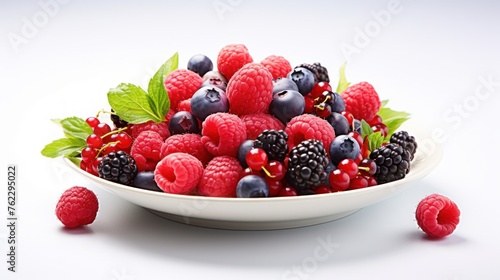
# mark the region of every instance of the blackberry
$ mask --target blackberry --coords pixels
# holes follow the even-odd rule
[[[288,169],[286,175],[286,179],[288,184],[296,189],[299,194],[310,194],[314,193],[312,189],[325,183],[327,178],[327,169],[329,165],[329,159],[326,151],[321,141],[313,139],[303,141],[291,150],[289,156]]]
[[[386,145],[372,151],[369,157],[375,162],[377,166],[377,170],[373,176],[377,180],[378,184],[388,183],[393,181],[403,179],[410,170],[410,153],[405,149],[401,146],[395,143],[390,143]]]
[[[117,129],[119,128],[123,128],[128,126],[128,122],[127,122],[122,119],[117,115],[116,115],[114,110],[112,108],[111,111],[111,115],[110,117],[112,121]]]
[[[255,139],[253,146],[256,148],[261,148],[265,151],[268,156],[269,160],[275,160],[283,162],[288,152],[288,147],[287,143],[288,139],[288,135],[282,130],[276,131],[278,130],[265,130]]]
[[[102,160],[98,166],[98,171],[99,177],[110,181],[122,184],[129,185],[133,182],[138,172],[137,166],[133,157],[123,151],[119,151],[117,152],[112,152],[102,158]]]
[[[418,146],[414,136],[409,135],[407,131],[400,131],[393,133],[393,134],[390,139],[390,143],[394,143],[398,144],[408,151],[410,154],[410,160],[413,160]]]
[[[317,83],[318,82],[325,82],[329,83],[330,82],[328,73],[327,69],[318,62],[312,64],[304,63],[298,66],[299,67],[303,67],[309,70],[315,74]]]

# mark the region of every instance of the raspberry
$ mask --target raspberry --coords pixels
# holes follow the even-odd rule
[[[202,134],[201,140],[208,152],[215,156],[229,155],[235,157],[237,153],[239,146],[246,138],[246,128],[244,123],[238,116],[227,113],[215,113],[207,117],[203,123]]]
[[[170,107],[177,111],[178,103],[189,98],[199,89],[203,82],[203,79],[196,73],[192,71],[185,69],[177,69],[169,74],[166,78],[164,84],[170,100]]]
[[[177,108],[178,111],[186,111],[190,113],[192,113],[191,108],[191,98],[186,99],[178,103]]]
[[[226,94],[230,105],[229,112],[234,114],[241,115],[266,112],[272,100],[273,82],[273,78],[270,72],[262,65],[255,63],[249,63],[244,66],[234,74],[233,78],[228,83]]]
[[[144,171],[152,171],[155,169],[156,165],[161,159],[160,154],[161,148],[164,141],[158,133],[154,131],[142,131],[138,136],[133,143],[131,148],[130,155],[134,158],[139,172]]]
[[[84,187],[79,186],[75,186],[66,190],[61,196],[56,206],[55,212],[57,217],[63,224],[65,226],[69,228],[74,228],[80,226],[91,224],[95,220],[98,210],[98,200],[94,192]]]
[[[201,195],[215,197],[236,197],[236,186],[243,172],[243,169],[236,158],[228,156],[220,156],[214,158],[209,162],[204,171],[200,182],[198,186],[198,191]]]
[[[207,151],[201,141],[201,135],[188,133],[186,134],[177,134],[170,137],[165,140],[161,147],[161,151],[160,155],[162,159],[163,158],[172,153],[179,152],[187,153],[195,157],[202,162],[204,166],[212,159],[212,155]]]
[[[198,159],[193,156],[186,153],[172,153],[165,157],[158,163],[154,173],[154,178],[160,189],[167,193],[180,194],[188,194],[194,190],[200,181],[203,171],[203,165]]]
[[[250,114],[241,116],[241,120],[245,123],[247,134],[247,139],[255,140],[264,130],[268,129],[277,130],[284,130],[284,124],[276,118],[268,114],[264,113],[259,113],[255,114]]]
[[[271,73],[274,80],[278,80],[277,79],[286,77],[292,70],[291,63],[282,56],[280,56],[272,55],[267,57],[259,63],[262,65]]]
[[[317,116],[310,114],[305,114],[294,117],[286,126],[285,131],[289,137],[288,142],[289,150],[296,146],[303,141],[309,139],[313,139],[320,140],[324,147],[330,147],[330,143],[335,139],[335,132],[332,126],[325,120]]]
[[[355,119],[363,120],[371,120],[378,112],[381,106],[381,102],[378,94],[370,83],[366,82],[361,82],[356,84],[352,85],[345,89],[341,96],[344,100],[346,108],[346,111],[351,113]]]
[[[246,46],[242,44],[229,44],[222,48],[219,53],[217,59],[217,65],[218,71],[224,75],[229,81],[234,74],[246,64],[254,61],[250,54]]]
[[[141,132],[146,131],[154,131],[158,133],[162,138],[164,140],[170,136],[170,133],[168,127],[168,122],[166,121],[158,123],[156,123],[153,121],[148,121],[148,122],[137,124],[132,125],[131,128],[131,136],[135,139],[138,137]],[[168,113],[167,118],[169,115]]]
[[[418,226],[428,235],[431,237],[440,238],[452,234],[459,222],[460,211],[456,204],[447,197],[437,194],[431,194],[420,201],[416,209],[416,214],[415,214]]]

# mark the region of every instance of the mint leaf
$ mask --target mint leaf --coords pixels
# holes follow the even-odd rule
[[[409,119],[410,119],[410,114],[406,112],[400,111],[396,111],[388,107],[387,106],[388,101],[387,103],[386,101],[377,114],[382,118],[383,122],[387,127],[388,129],[388,133],[385,140],[389,140],[393,133],[397,131],[397,130],[403,123]]]
[[[373,130],[369,124],[364,120],[361,120],[361,135],[364,140],[365,138],[365,136],[369,136],[369,135],[373,134]]]
[[[346,63],[345,63],[341,65],[339,72],[339,82],[336,91],[337,93],[341,94],[351,83],[347,81],[346,77],[345,72]]]
[[[384,142],[385,142],[385,138],[380,131],[368,135],[367,139],[368,141],[368,148],[370,152],[381,147]]]
[[[169,110],[170,104],[168,93],[166,92],[164,84],[165,79],[170,73],[178,68],[178,53],[176,53],[164,63],[150,80],[148,86],[148,101],[152,110],[159,115],[165,116]]]
[[[148,97],[148,93],[138,86],[126,83],[122,83],[115,88],[110,90],[107,95],[109,104],[120,118],[132,124],[143,123],[152,120],[158,123],[164,120],[165,114],[160,114],[151,107],[151,97]]]
[[[81,118],[75,117],[70,117],[63,119],[53,119],[52,121],[59,125],[63,128],[64,135],[68,138],[76,138],[84,140],[91,134],[93,133],[92,128],[88,125],[86,121]]]
[[[62,139],[55,140],[44,147],[41,152],[42,155],[51,158],[55,158],[61,156],[66,156],[70,157],[76,155],[81,152],[81,150],[85,148],[87,144],[85,140],[77,138],[60,138]]]

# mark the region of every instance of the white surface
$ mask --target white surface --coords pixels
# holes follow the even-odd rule
[[[0,75],[2,79],[2,152],[0,167],[14,162],[19,168],[17,273],[8,272],[5,260],[0,267],[0,279],[37,279],[44,276],[56,279],[281,279],[499,279],[500,273],[495,252],[500,248],[499,203],[500,193],[497,180],[496,114],[500,99],[500,29],[500,3],[492,1],[455,1],[449,4],[420,1],[401,0],[394,6],[385,0],[357,3],[350,1],[261,1],[107,1],[66,1],[45,12],[41,4],[50,0],[34,1],[2,1],[0,5]],[[41,157],[39,152],[45,144],[61,135],[59,128],[50,122],[50,118],[93,115],[99,106],[106,109],[106,91],[122,82],[144,84],[156,68],[175,51],[180,51],[182,66],[192,54],[205,53],[214,59],[222,46],[232,42],[246,43],[256,62],[271,54],[284,55],[294,64],[319,61],[330,69],[333,81],[339,65],[348,59],[347,76],[351,82],[366,80],[372,83],[384,99],[390,99],[392,107],[410,112],[434,134],[434,139],[424,140],[429,150],[434,140],[442,142],[445,148],[443,160],[435,171],[403,192],[381,203],[366,208],[346,218],[322,225],[289,230],[254,232],[228,231],[191,227],[162,219],[101,189],[67,170],[55,161]],[[435,192],[450,196],[462,210],[461,222],[453,235],[438,241],[425,239],[412,216],[420,198]],[[96,192],[100,201],[100,211],[94,224],[80,231],[65,231],[54,216],[55,205],[62,191],[74,185],[85,185]],[[7,226],[0,228],[0,254],[6,260]],[[6,189],[2,188],[0,199],[1,217],[6,217]],[[16,51],[9,39],[14,34],[26,37]],[[348,58],[341,51],[348,43],[358,51]],[[228,4],[231,9],[218,14],[213,4]],[[368,30],[370,36],[363,41],[359,30]],[[30,31],[26,26],[35,19],[37,26]],[[385,20],[376,21],[377,15],[386,15]],[[6,170],[1,180],[6,181]]]
[[[268,198],[235,199],[172,194],[160,192],[154,192],[131,187],[105,180],[84,171],[68,159],[62,161],[74,172],[80,174],[96,185],[134,204],[144,207],[165,218],[187,224],[220,229],[251,230],[265,230],[284,229],[315,225],[343,218],[363,208],[385,200],[404,190],[414,182],[428,175],[439,163],[442,157],[442,147],[439,143],[430,154],[418,149],[411,164],[411,171],[404,179],[373,187],[356,190],[320,195]],[[417,139],[426,139],[432,136],[420,125],[416,125],[414,120],[410,120],[400,128],[409,131]]]

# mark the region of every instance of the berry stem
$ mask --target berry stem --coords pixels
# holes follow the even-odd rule
[[[124,127],[122,128],[116,129],[109,132],[101,136],[102,139],[103,137],[103,139],[108,136],[115,134],[117,134],[124,131],[128,129],[128,127]]]
[[[263,171],[265,172],[263,173],[267,174],[265,175],[271,178],[275,178],[276,176],[271,174],[263,165],[261,169]]]

